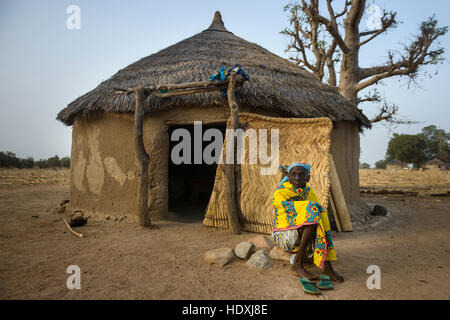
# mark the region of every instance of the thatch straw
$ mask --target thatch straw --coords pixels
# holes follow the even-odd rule
[[[329,155],[330,145],[330,136],[333,124],[329,118],[302,119],[276,118],[268,117],[246,113],[240,113],[240,122],[248,122],[247,130],[251,128],[256,130],[261,129],[279,129],[279,151],[280,165],[290,164],[294,162],[309,162],[312,166],[310,184],[315,191],[322,205],[327,208],[328,204],[330,181]],[[281,174],[278,170],[276,175],[260,175],[260,167],[266,167],[259,164],[249,164],[247,160],[242,166],[242,183],[241,206],[243,216],[241,221],[243,230],[253,232],[268,233],[272,232],[273,214],[273,208],[272,204],[273,194],[281,179]],[[217,170],[216,178],[204,221],[205,225],[224,228],[228,228],[228,223],[224,200],[224,180],[223,172],[219,166]],[[268,149],[270,152],[270,139],[268,139]]]
[[[135,104],[135,95],[115,95],[111,87],[130,88],[142,85],[166,85],[207,80],[211,74],[215,74],[222,65],[229,67],[239,62],[252,78],[235,92],[238,104],[251,106],[253,110],[262,109],[275,110],[289,117],[300,117],[305,118],[328,117],[334,121],[355,121],[362,127],[370,127],[370,123],[360,110],[349,103],[332,88],[321,83],[309,72],[255,44],[242,39],[227,31],[222,21],[220,13],[216,12],[213,22],[209,28],[200,33],[138,61],[120,70],[108,80],[104,81],[96,88],[80,97],[71,103],[57,115],[57,119],[68,125],[72,125],[75,117],[79,115],[86,116],[95,111],[108,112],[134,112]],[[221,96],[219,92],[200,93],[163,99],[152,96],[148,97],[144,104],[146,113],[174,106],[198,106],[225,105],[226,101]]]

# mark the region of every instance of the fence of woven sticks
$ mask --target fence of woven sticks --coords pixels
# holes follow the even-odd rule
[[[241,123],[247,123],[245,130],[253,129],[257,131],[261,129],[267,129],[267,152],[270,153],[270,129],[279,129],[279,165],[285,165],[294,162],[308,162],[312,165],[310,182],[323,206],[327,208],[329,199],[330,181],[330,138],[332,127],[332,121],[328,118],[277,118],[245,113],[239,113],[239,119]],[[243,230],[252,232],[265,233],[272,233],[273,211],[272,203],[273,193],[281,179],[281,173],[277,167],[276,173],[272,175],[260,175],[260,169],[269,165],[253,164],[248,164],[248,146],[246,142],[245,152],[247,157],[241,166],[241,186],[240,207],[241,211],[239,218]],[[220,163],[217,169],[215,182],[204,220],[205,225],[229,229],[226,208],[224,201],[224,174]],[[224,142],[223,151],[226,146]]]

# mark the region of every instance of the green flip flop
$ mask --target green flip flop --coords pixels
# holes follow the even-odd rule
[[[333,284],[332,283],[331,278],[327,275],[322,274],[321,276],[320,274],[320,281],[316,288],[318,288],[322,290],[329,290],[334,288]]]
[[[321,293],[321,292],[317,287],[315,283],[306,278],[300,278],[299,281],[300,284],[305,293],[316,295],[320,295]]]

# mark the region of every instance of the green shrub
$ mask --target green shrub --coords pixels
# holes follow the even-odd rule
[[[66,168],[70,168],[70,157],[65,157],[61,159],[60,162],[62,167]]]
[[[33,168],[35,166],[35,162],[33,158],[31,157],[29,157],[25,159],[21,159],[21,162],[24,168]]]
[[[8,151],[4,152],[0,152],[0,167],[8,167],[23,168],[23,165],[20,159],[16,157],[17,156],[13,153]]]

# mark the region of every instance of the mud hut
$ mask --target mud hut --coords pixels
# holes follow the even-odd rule
[[[443,171],[447,170],[446,164],[442,161],[439,159],[435,158],[426,162],[423,167],[424,168],[428,170],[432,170]]]
[[[239,62],[252,78],[236,91],[240,111],[272,118],[318,118],[325,117],[332,120],[331,149],[346,200],[349,204],[359,202],[359,132],[366,127],[370,127],[370,122],[360,111],[340,96],[335,89],[321,83],[309,72],[253,43],[244,40],[226,29],[219,12],[216,12],[210,26],[202,32],[146,57],[122,69],[90,91],[73,101],[57,115],[57,119],[72,128],[71,173],[71,207],[95,214],[134,217],[137,205],[137,185],[135,155],[133,140],[133,114],[135,106],[134,95],[114,95],[110,87],[130,88],[145,85],[176,84],[206,80],[222,66],[229,67]],[[203,129],[215,128],[224,133],[230,109],[220,92],[194,94],[163,99],[151,96],[145,100],[144,143],[152,147],[147,151],[150,156],[150,186],[149,207],[152,220],[166,218],[169,212],[204,212],[209,200],[216,175],[216,165],[198,164],[175,165],[169,158],[175,144],[171,139],[173,131],[182,128],[194,134],[194,121],[202,121]],[[198,205],[194,210],[190,211],[191,205]]]

